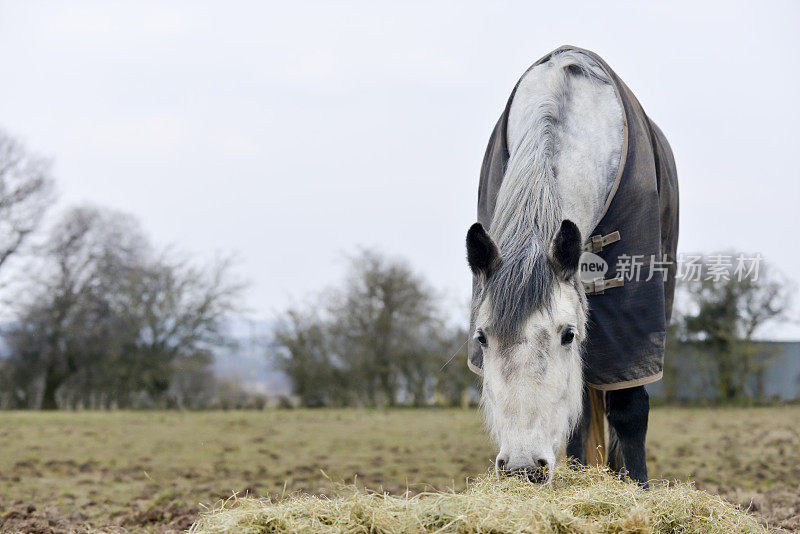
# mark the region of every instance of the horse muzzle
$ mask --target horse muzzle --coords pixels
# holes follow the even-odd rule
[[[525,478],[531,483],[542,484],[547,483],[550,478],[550,469],[547,461],[542,458],[538,459],[534,464],[525,466],[513,467],[509,466],[508,461],[498,455],[496,462],[496,472],[498,477],[509,476],[513,476]]]

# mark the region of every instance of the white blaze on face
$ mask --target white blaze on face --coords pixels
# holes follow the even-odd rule
[[[493,438],[499,446],[498,463],[503,462],[507,471],[538,466],[546,461],[550,474],[556,459],[556,453],[562,449],[582,410],[582,363],[580,345],[585,336],[586,317],[576,288],[561,281],[555,288],[549,310],[535,311],[524,324],[522,331],[515,342],[504,346],[487,327],[491,310],[490,303],[484,302],[478,312],[475,334],[483,334],[483,381],[482,402],[487,426]],[[572,340],[569,331],[575,335]]]

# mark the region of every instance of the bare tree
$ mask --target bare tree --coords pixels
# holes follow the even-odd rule
[[[118,213],[89,208],[76,208],[68,211],[53,228],[43,250],[46,256],[41,271],[32,275],[27,301],[22,304],[15,326],[9,336],[17,370],[33,377],[40,376],[42,383],[41,405],[43,409],[57,409],[56,393],[65,382],[79,374],[84,391],[88,391],[93,381],[106,379],[102,355],[114,351],[113,345],[120,342],[111,312],[111,296],[116,294],[119,282],[146,251],[148,246],[137,224],[131,218]]]
[[[42,271],[36,274],[8,339],[17,384],[40,382],[42,409],[56,409],[59,405],[58,395],[83,406],[129,405],[136,396],[149,398],[151,402],[163,402],[175,372],[201,372],[212,360],[212,349],[228,340],[224,335],[226,315],[235,308],[241,285],[231,281],[230,262],[222,261],[202,268],[187,261],[170,260],[167,254],[156,256],[135,220],[125,214],[93,208],[76,208],[67,212],[52,231],[46,246],[47,256]],[[28,398],[27,405],[36,406],[36,400]]]
[[[329,312],[334,319],[333,328],[342,351],[341,356],[358,375],[368,404],[376,405],[379,401],[393,406],[397,401],[399,388],[403,384],[412,396],[424,394],[421,375],[430,376],[426,371],[430,366],[429,330],[438,320],[435,293],[402,261],[389,259],[373,251],[366,250],[351,258],[349,273],[343,290],[335,294]]]
[[[292,382],[294,394],[298,397],[302,406],[317,407],[325,405],[348,405],[351,400],[347,390],[350,380],[347,370],[337,361],[335,349],[330,332],[330,326],[315,309],[307,310],[290,309],[282,315],[275,329],[271,350],[273,357]]]
[[[50,175],[51,163],[45,158],[27,151],[23,145],[4,132],[0,130],[0,272],[9,259],[19,251],[26,240],[38,226],[53,197],[53,183]]]
[[[753,357],[763,351],[754,337],[764,325],[783,318],[790,308],[792,293],[786,280],[762,264],[758,276],[739,277],[731,269],[719,275],[704,275],[698,280],[682,282],[679,286],[689,309],[683,316],[683,324],[679,326],[686,339],[702,346],[712,361],[720,397],[724,402],[753,394],[748,389],[748,378],[758,374],[763,363]]]
[[[141,389],[154,399],[159,399],[166,393],[175,372],[186,372],[206,367],[213,361],[213,349],[233,343],[227,336],[227,320],[238,307],[238,300],[245,285],[232,277],[232,262],[227,259],[218,260],[209,265],[199,266],[187,260],[177,260],[165,254],[153,260],[144,261],[123,280],[115,307],[115,313],[130,330],[129,341],[122,354],[129,361],[137,361],[136,367],[118,388],[120,392]]]
[[[340,405],[356,402],[370,406],[407,402],[416,406],[424,405],[436,396],[441,403],[460,405],[473,382],[464,364],[466,331],[449,329],[443,321],[438,297],[422,279],[402,260],[390,259],[374,251],[364,250],[350,258],[348,273],[341,287],[333,288],[306,309],[287,311],[275,329],[272,354],[292,381],[294,391],[304,405]],[[454,351],[459,351],[461,359],[444,366]]]

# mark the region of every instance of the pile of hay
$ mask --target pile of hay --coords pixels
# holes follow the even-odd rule
[[[515,478],[498,481],[491,473],[472,482],[462,493],[422,493],[408,498],[361,491],[353,487],[341,488],[334,499],[300,494],[285,498],[279,502],[246,498],[233,498],[218,508],[203,515],[189,532],[197,533],[241,532],[245,533],[326,532],[367,533],[420,533],[431,532],[464,533],[589,533],[605,532],[624,533],[760,533],[767,532],[752,517],[737,507],[684,483],[669,485],[665,482],[655,482],[647,492],[631,483],[624,483],[600,468],[577,470],[561,466],[555,471],[553,485],[543,487]]]

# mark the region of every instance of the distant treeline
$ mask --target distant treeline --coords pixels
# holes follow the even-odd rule
[[[63,212],[47,230],[39,227],[54,198],[49,164],[0,131],[0,393],[0,408],[22,409],[179,407],[190,408],[262,408],[267,397],[250,393],[234,380],[215,378],[211,366],[215,352],[233,350],[234,342],[226,327],[230,318],[239,310],[244,285],[235,279],[230,260],[200,261],[153,245],[132,216],[97,207],[72,207]],[[304,305],[284,311],[271,334],[259,342],[265,356],[286,373],[293,387],[293,397],[281,399],[282,406],[387,406],[462,405],[476,401],[478,380],[465,368],[467,329],[449,324],[445,304],[436,291],[404,261],[364,249],[351,257],[345,279]],[[762,267],[760,277],[741,280],[729,275],[680,282],[673,321],[668,333],[668,349],[678,345],[696,347],[705,382],[723,403],[756,397],[760,389],[749,387],[767,365],[753,336],[762,325],[785,316],[792,292],[785,281]],[[667,356],[663,388],[668,399],[678,399],[676,383],[693,368],[676,368]]]
[[[96,207],[69,207],[47,231],[37,231],[54,198],[49,161],[30,153],[9,135],[0,134],[0,319],[3,325],[0,358],[0,406],[7,408],[120,407],[206,404],[216,384],[209,368],[213,351],[229,342],[225,330],[226,320],[237,307],[242,287],[232,276],[230,260],[222,259],[203,263],[173,252],[154,248],[132,216]]]
[[[211,366],[215,353],[236,348],[226,325],[240,307],[243,285],[235,279],[229,259],[203,262],[153,245],[132,216],[93,206],[68,207],[47,229],[40,226],[54,199],[50,161],[31,153],[6,133],[0,132],[0,345],[0,407],[15,409],[182,407],[191,408],[261,408],[267,397],[247,391],[236,380],[215,378]],[[462,363],[466,331],[445,326],[441,307],[432,290],[401,261],[390,261],[366,251],[355,259],[343,290],[329,292],[325,303],[285,312],[272,336],[260,341],[265,357],[277,361],[291,379],[296,396],[281,404],[313,406],[336,405],[425,404],[435,395],[445,404],[461,404],[471,381]],[[440,371],[449,356],[458,360]]]

